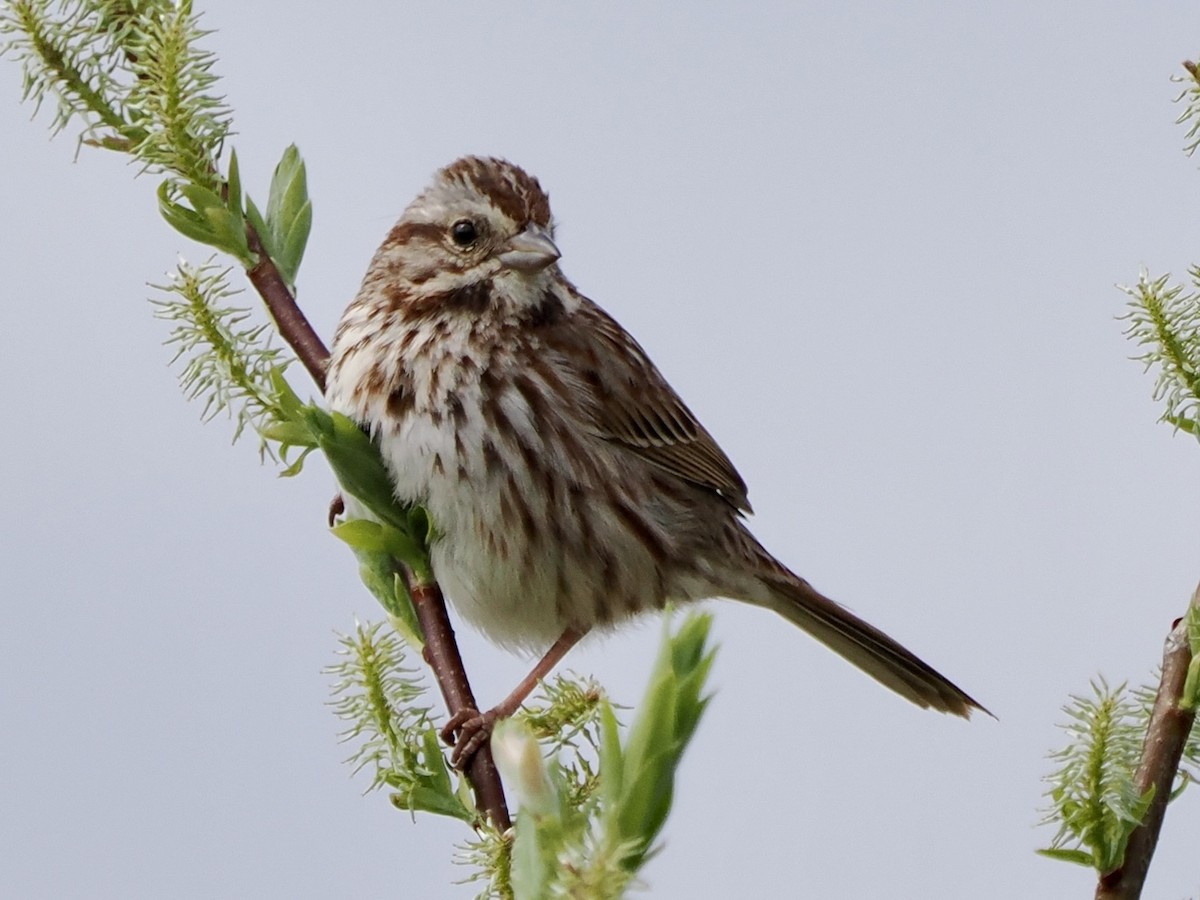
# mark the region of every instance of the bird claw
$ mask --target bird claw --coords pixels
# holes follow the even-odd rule
[[[328,511],[328,524],[331,528],[335,525],[336,519],[345,512],[345,503],[342,494],[338,493],[333,498],[330,503]]]
[[[441,738],[445,743],[454,747],[450,759],[452,767],[463,769],[469,763],[474,755],[489,739],[499,715],[496,709],[481,713],[472,707],[461,710],[453,716],[440,732]]]

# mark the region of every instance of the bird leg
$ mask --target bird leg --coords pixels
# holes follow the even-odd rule
[[[484,714],[473,708],[462,709],[453,716],[440,732],[444,742],[454,746],[451,756],[451,765],[461,769],[489,738],[496,721],[513,715],[541,680],[547,676],[575,644],[583,637],[584,633],[568,627],[536,664],[530,672],[505,699]]]

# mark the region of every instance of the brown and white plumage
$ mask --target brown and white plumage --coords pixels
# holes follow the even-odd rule
[[[327,401],[376,435],[401,500],[426,506],[440,534],[431,549],[435,574],[460,613],[500,644],[543,649],[566,631],[584,633],[670,602],[724,596],[774,609],[890,688],[918,705],[966,716],[979,704],[899,644],[820,594],[768,554],[746,529],[741,513],[750,511],[745,484],[731,462],[627,332],[561,275],[548,198],[536,180],[509,162],[468,156],[445,168],[408,208],[373,258],[358,295],[338,326],[328,378]]]

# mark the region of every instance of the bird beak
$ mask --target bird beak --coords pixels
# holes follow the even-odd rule
[[[497,256],[504,267],[528,274],[535,274],[555,262],[562,255],[546,232],[538,226],[530,225],[502,246]]]

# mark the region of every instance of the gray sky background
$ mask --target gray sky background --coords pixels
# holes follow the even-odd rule
[[[715,699],[684,763],[664,853],[644,873],[655,897],[989,898],[1091,896],[1091,873],[1034,856],[1053,831],[1036,827],[1061,704],[1099,672],[1114,682],[1145,679],[1198,577],[1199,446],[1165,426],[1122,330],[1120,284],[1198,262],[1199,161],[1186,159],[1169,77],[1200,50],[1200,8],[1195,3],[817,4],[349,4],[315,15],[291,3],[202,0],[235,122],[244,179],[262,203],[273,163],[292,140],[305,155],[316,216],[299,299],[327,338],[384,233],[434,169],[469,151],[507,156],[535,173],[552,194],[566,274],[635,333],[750,482],[755,534],[800,573],[928,658],[1000,717],[967,723],[915,710],[767,612],[717,603]],[[4,213],[0,218],[0,377],[6,385],[0,540],[5,622],[0,632],[0,894],[12,897],[473,897],[450,858],[462,827],[427,817],[415,825],[349,773],[326,702],[335,631],[377,614],[348,553],[322,526],[333,482],[319,462],[290,482],[259,466],[252,440],[231,448],[228,422],[199,423],[200,407],[183,403],[146,296],[180,254],[200,262],[208,252],[169,231],[154,209],[154,184],[116,157],[57,140],[19,104],[19,69],[0,61]],[[571,654],[569,668],[596,674],[622,703],[639,699],[659,630],[655,619]],[[1196,897],[1197,797],[1171,808],[1147,897]],[[501,698],[527,666],[463,629],[462,644],[482,702]]]

